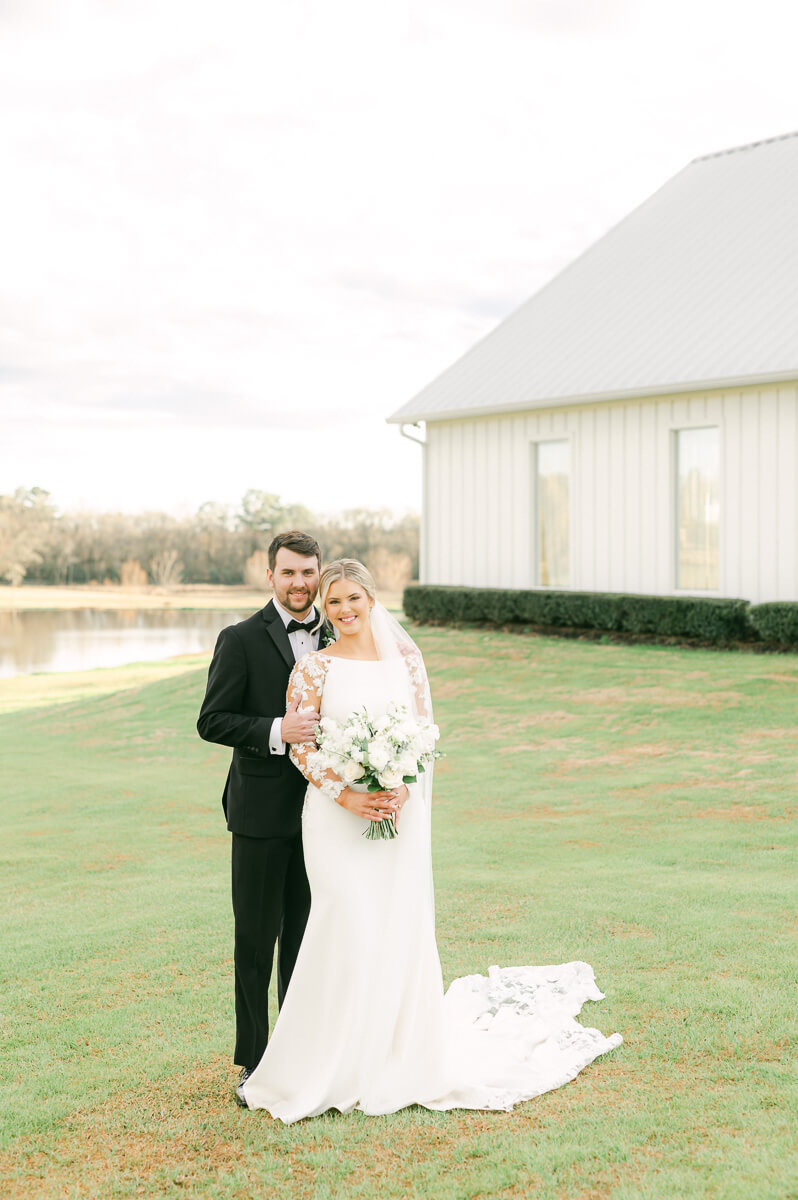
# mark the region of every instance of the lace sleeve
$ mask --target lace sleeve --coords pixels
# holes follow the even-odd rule
[[[413,691],[415,708],[417,717],[423,721],[432,721],[432,715],[428,679],[426,669],[421,654],[415,646],[405,646],[400,647],[410,679],[411,686]]]
[[[300,710],[312,709],[319,713],[329,659],[317,652],[311,652],[297,662],[290,677],[287,695],[287,706],[300,700]],[[313,765],[312,758],[317,748],[314,742],[290,743],[289,752],[291,760],[308,782],[317,787],[332,800],[336,800],[347,785],[331,770],[321,770]]]

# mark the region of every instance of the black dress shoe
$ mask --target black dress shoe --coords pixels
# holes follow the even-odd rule
[[[248,1106],[246,1099],[243,1092],[243,1085],[248,1078],[252,1074],[253,1068],[242,1068],[238,1084],[236,1086],[234,1094],[236,1103],[241,1107],[247,1108]]]

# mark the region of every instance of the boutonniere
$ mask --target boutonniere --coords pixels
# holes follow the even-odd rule
[[[334,630],[331,628],[329,624],[325,623],[321,628],[319,638],[319,649],[323,649],[336,642],[336,638]]]

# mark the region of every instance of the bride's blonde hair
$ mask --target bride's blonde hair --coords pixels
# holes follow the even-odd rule
[[[364,590],[372,603],[376,600],[376,588],[374,580],[371,574],[363,564],[357,560],[346,558],[341,558],[330,563],[322,570],[319,583],[318,598],[320,612],[324,615],[327,595],[332,583],[343,579],[347,579],[361,586]]]

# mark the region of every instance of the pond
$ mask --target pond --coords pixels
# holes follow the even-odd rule
[[[212,650],[219,630],[250,615],[240,610],[119,610],[79,609],[58,610],[0,611],[0,678],[46,672],[64,672],[114,666]]]

